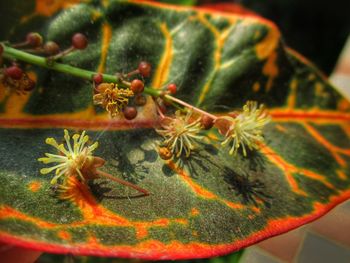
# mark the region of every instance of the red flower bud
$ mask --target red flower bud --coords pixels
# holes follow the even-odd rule
[[[143,61],[139,63],[138,70],[140,74],[144,77],[149,77],[151,72],[151,64],[147,62]]]
[[[30,46],[34,47],[38,47],[42,45],[43,41],[42,37],[39,33],[33,32],[29,32],[31,33],[28,33],[26,37],[26,41]]]
[[[125,108],[123,112],[124,113],[124,117],[128,120],[130,120],[134,119],[137,115],[137,109],[135,107],[131,107],[129,106]]]
[[[176,84],[172,83],[167,86],[168,91],[172,94],[176,94],[177,90],[177,88]]]
[[[85,35],[81,33],[77,33],[73,35],[72,40],[72,46],[77,49],[79,49],[81,50],[86,48],[88,44],[88,41]]]
[[[141,80],[137,79],[134,79],[131,83],[131,87],[130,87],[131,89],[135,94],[142,93],[144,89],[144,84]]]
[[[18,80],[22,78],[23,74],[23,73],[22,69],[15,65],[10,67],[9,67],[5,69],[5,75],[6,75],[11,78],[15,80]]]

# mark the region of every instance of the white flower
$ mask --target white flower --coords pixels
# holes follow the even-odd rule
[[[259,142],[263,141],[262,131],[265,125],[271,120],[263,104],[258,107],[258,103],[255,101],[249,101],[243,106],[243,111],[235,117],[224,116],[219,118],[219,120],[223,120],[228,122],[229,126],[225,134],[225,140],[221,143],[223,146],[227,145],[231,145],[231,148],[229,152],[230,155],[237,153],[239,147],[242,147],[243,155],[246,156],[246,145],[250,150],[259,148]]]
[[[58,144],[54,138],[47,138],[46,143],[52,146],[60,152],[59,156],[58,154],[45,153],[46,157],[39,158],[38,161],[42,162],[46,164],[51,163],[58,163],[58,164],[49,168],[42,168],[40,171],[41,174],[47,174],[55,170],[56,170],[54,178],[51,180],[51,184],[56,184],[58,179],[63,175],[69,176],[72,175],[78,176],[84,181],[84,177],[81,171],[84,165],[88,160],[93,158],[92,153],[98,146],[98,141],[89,146],[85,146],[89,139],[89,136],[85,135],[85,131],[83,131],[81,135],[79,134],[75,134],[72,136],[73,142],[73,146],[71,143],[71,138],[67,130],[64,130],[64,137],[66,144],[66,148],[64,144]]]
[[[176,111],[174,118],[166,117],[162,120],[161,125],[162,129],[156,129],[157,133],[164,137],[165,139],[162,144],[172,152],[176,157],[180,157],[183,151],[188,158],[192,150],[194,150],[197,145],[196,140],[202,140],[203,136],[198,135],[201,130],[201,125],[200,118],[190,123],[192,112],[188,112],[185,116],[180,113],[180,111]]]

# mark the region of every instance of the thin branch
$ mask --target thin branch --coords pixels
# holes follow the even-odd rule
[[[146,196],[148,196],[150,193],[146,190],[136,185],[124,180],[113,176],[105,172],[98,170],[97,169],[96,173],[98,176],[105,177],[120,184],[127,186],[136,190],[142,193]]]

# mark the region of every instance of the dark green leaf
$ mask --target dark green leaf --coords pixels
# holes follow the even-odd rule
[[[240,155],[232,157],[218,144],[204,145],[191,158],[167,163],[159,158],[155,148],[160,138],[151,127],[155,119],[153,103],[151,99],[132,123],[117,119],[111,122],[106,114],[95,111],[92,105],[92,88],[90,83],[62,74],[32,67],[26,68],[37,76],[38,86],[30,95],[5,95],[1,86],[0,143],[1,150],[0,168],[0,240],[11,243],[51,252],[156,259],[179,259],[217,256],[237,250],[261,240],[287,231],[315,219],[350,196],[350,141],[350,105],[307,60],[284,46],[278,30],[271,23],[257,18],[211,13],[189,9],[129,1],[105,1],[69,6],[70,1],[55,1],[56,7],[39,9],[39,0],[36,5],[31,1],[13,1],[12,6],[1,10],[2,39],[20,40],[29,31],[39,30],[47,40],[57,41],[64,48],[70,45],[71,36],[78,31],[86,34],[90,40],[86,51],[78,51],[64,58],[63,62],[91,70],[103,70],[109,73],[128,72],[136,67],[142,59],[152,63],[154,72],[147,85],[160,89],[169,82],[177,83],[180,98],[212,112],[225,113],[241,107],[248,100],[256,100],[267,105],[273,118],[264,131],[266,142],[259,151],[249,153],[248,159]],[[92,140],[98,140],[100,145],[95,153],[108,161],[102,169],[116,176],[134,182],[152,193],[149,197],[131,198],[136,193],[118,184],[104,180],[95,180],[87,187],[75,188],[70,201],[61,201],[54,197],[50,188],[51,176],[38,174],[43,165],[36,160],[52,149],[44,143],[46,137],[63,138],[63,128],[87,131]],[[16,13],[16,22],[6,23]],[[24,9],[29,2],[37,8]]]

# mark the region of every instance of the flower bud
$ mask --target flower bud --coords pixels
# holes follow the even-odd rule
[[[176,84],[172,83],[167,86],[168,91],[172,94],[176,94],[177,90],[177,88]]]
[[[18,65],[14,65],[5,69],[5,75],[6,75],[11,78],[15,80],[18,80],[22,78],[23,74],[23,73],[22,69],[17,66]]]
[[[59,45],[55,42],[51,41],[49,41],[43,45],[45,46],[43,47],[46,54],[51,55],[55,55],[59,53],[60,51]]]
[[[147,101],[146,97],[140,94],[137,94],[134,99],[135,104],[138,106],[143,106],[145,105]]]
[[[131,120],[135,118],[137,115],[137,109],[135,107],[131,107],[129,106],[127,107],[123,110],[124,116],[127,120]]]
[[[138,70],[140,74],[144,77],[149,77],[151,73],[151,64],[147,62],[143,61],[139,63]]]
[[[130,89],[136,94],[141,93],[143,92],[144,88],[144,84],[141,80],[137,79],[134,79],[131,83]]]
[[[208,116],[207,115],[203,115],[201,119],[201,123],[204,129],[208,130],[209,129],[213,126],[214,122],[214,120]]]
[[[82,50],[86,48],[88,44],[88,41],[85,35],[81,33],[77,33],[73,35],[72,40],[72,45],[74,48]]]
[[[39,33],[33,32],[29,32],[31,33],[28,33],[26,37],[26,41],[30,46],[34,47],[38,47],[42,45],[43,41],[42,37]]]

